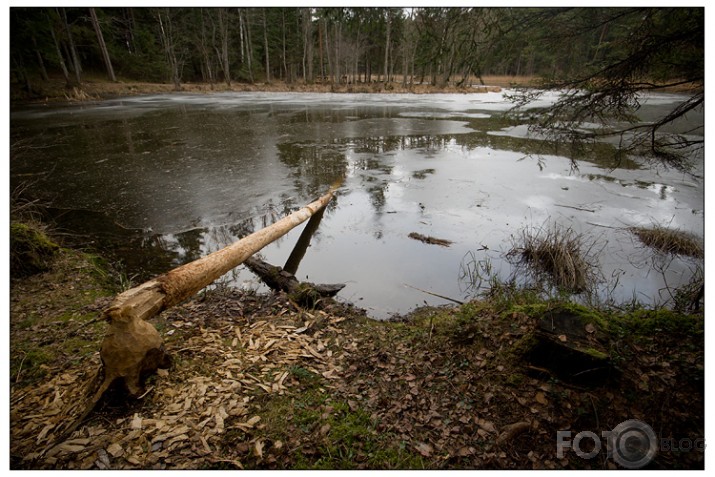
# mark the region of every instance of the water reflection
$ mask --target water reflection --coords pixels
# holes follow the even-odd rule
[[[459,262],[471,251],[477,260],[490,259],[494,272],[509,277],[508,265],[499,257],[521,227],[558,220],[584,232],[607,233],[608,249],[602,264],[605,276],[618,276],[616,295],[629,299],[635,290],[655,297],[665,281],[673,286],[693,264],[674,262],[666,273],[648,273],[629,235],[615,232],[628,226],[660,223],[703,235],[703,177],[643,169],[636,158],[619,158],[612,144],[556,144],[523,134],[524,128],[494,113],[507,107],[495,96],[459,95],[445,97],[254,95],[205,96],[177,95],[143,97],[77,107],[33,108],[12,114],[11,135],[15,147],[11,160],[11,186],[32,180],[31,192],[64,210],[56,219],[84,243],[99,247],[124,261],[127,269],[146,278],[219,249],[252,232],[270,224],[316,198],[338,179],[344,182],[328,209],[300,265],[301,280],[308,274],[316,282],[349,282],[341,295],[371,309],[377,317],[404,310],[433,299],[403,284],[464,300],[458,281]],[[269,263],[286,264],[300,233],[298,229],[262,251]],[[430,247],[407,238],[411,232],[453,240],[451,248]],[[239,269],[236,281],[251,279]]]

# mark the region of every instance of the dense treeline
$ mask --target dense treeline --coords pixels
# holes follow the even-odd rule
[[[274,81],[352,83],[371,81],[462,85],[479,79],[484,75],[539,76],[563,79],[609,74],[609,66],[633,65],[625,73],[638,79],[666,83],[674,80],[703,81],[703,8],[260,8],[147,8],[125,7],[81,8],[11,8],[11,70],[14,80],[31,91],[33,82],[62,74],[69,85],[81,83],[86,74],[105,74],[111,82],[117,79],[173,83],[178,89],[182,82],[269,82]]]

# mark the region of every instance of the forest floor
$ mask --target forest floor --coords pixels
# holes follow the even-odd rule
[[[571,430],[570,444],[581,431],[592,431],[599,437],[627,419],[638,419],[653,427],[660,449],[646,469],[704,468],[704,453],[697,448],[704,434],[704,353],[703,314],[682,315],[664,310],[599,311],[531,298],[526,294],[486,298],[457,307],[421,309],[397,321],[373,321],[357,308],[339,303],[324,303],[320,309],[302,309],[283,294],[260,295],[219,287],[162,313],[152,322],[161,334],[174,365],[148,378],[146,394],[129,402],[117,391],[108,394],[72,435],[62,439],[63,429],[74,417],[100,367],[99,347],[107,326],[100,313],[119,288],[116,277],[100,258],[63,248],[48,271],[10,282],[10,467],[16,469],[568,469],[619,467],[604,449],[590,460],[579,457],[572,447],[557,455],[557,430]],[[606,351],[613,366],[604,380],[572,382],[531,364],[523,354],[544,311],[564,306],[593,319],[587,330]],[[588,453],[597,443],[585,437],[578,447]]]
[[[505,87],[532,85],[535,79],[531,77],[491,76],[483,78],[484,85],[475,82],[474,86],[450,86],[440,87],[427,84],[415,84],[404,87],[400,81],[388,83],[378,82],[334,85],[330,83],[322,83],[306,84],[301,81],[292,83],[277,80],[269,83],[249,83],[233,82],[230,87],[224,83],[181,83],[181,93],[259,92],[362,93],[410,93],[419,94],[442,93],[474,93],[500,90]],[[61,101],[82,101],[106,99],[116,97],[144,94],[175,93],[174,84],[141,82],[131,80],[112,82],[102,78],[88,76],[80,87],[67,85],[63,78],[53,77],[46,81],[37,81],[32,83],[32,93],[23,89],[16,83],[11,84],[11,100],[13,104],[28,103],[41,103]]]

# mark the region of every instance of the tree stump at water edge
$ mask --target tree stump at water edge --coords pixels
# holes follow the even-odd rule
[[[264,247],[284,235],[322,209],[329,203],[337,186],[333,186],[330,191],[315,201],[271,225],[251,234],[216,252],[174,269],[167,273],[118,295],[103,313],[110,326],[101,346],[102,371],[96,375],[101,381],[82,414],[68,426],[65,435],[71,434],[93,409],[110,386],[121,383],[130,396],[136,398],[144,393],[144,379],[161,368],[167,368],[170,363],[160,333],[147,321],[164,310],[185,300],[249,258]]]
[[[582,385],[598,385],[608,380],[616,371],[606,350],[601,343],[599,326],[588,317],[565,309],[557,309],[545,313],[540,319],[536,330],[523,341],[523,358],[536,369],[541,369],[566,382]]]

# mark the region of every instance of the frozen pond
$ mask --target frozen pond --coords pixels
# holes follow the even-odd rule
[[[636,159],[612,170],[608,143],[576,158],[580,167],[574,171],[568,147],[557,155],[543,151],[543,142],[529,137],[525,126],[506,121],[499,115],[511,106],[500,93],[452,95],[395,95],[236,93],[208,95],[176,94],[132,97],[86,104],[27,108],[11,113],[11,142],[17,146],[10,165],[12,187],[27,182],[32,194],[51,202],[58,224],[81,240],[122,259],[136,282],[216,250],[313,200],[338,179],[344,180],[296,274],[299,279],[322,283],[347,283],[339,298],[367,309],[373,317],[384,318],[425,304],[438,305],[448,302],[424,291],[461,300],[473,293],[459,276],[465,261],[489,263],[493,272],[506,280],[512,271],[504,256],[525,227],[537,228],[555,222],[594,239],[605,284],[600,292],[601,300],[658,304],[671,298],[667,289],[688,282],[699,262],[685,258],[657,258],[624,228],[658,224],[703,236],[704,183],[702,153],[698,151],[691,174],[643,165]],[[303,227],[299,227],[261,252],[269,263],[283,266]],[[683,98],[672,94],[649,97],[641,111],[645,120]],[[256,278],[242,267],[222,280],[234,286],[259,288]],[[448,247],[425,244],[407,236],[413,232],[454,242]],[[687,121],[702,124],[702,115],[691,114]],[[555,98],[547,95],[539,104],[544,106]]]

